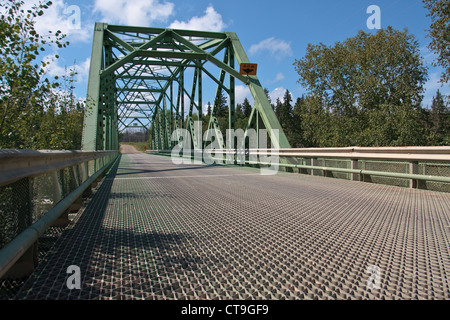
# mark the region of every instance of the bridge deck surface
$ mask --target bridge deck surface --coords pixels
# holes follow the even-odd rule
[[[174,165],[168,158],[143,154],[125,154],[107,176],[90,201],[63,234],[17,295],[17,299],[450,299],[450,194],[294,174],[260,175],[258,169],[196,165]],[[79,266],[81,271],[81,290],[69,290],[66,285],[68,277],[67,268],[72,265]],[[370,280],[376,277],[371,266],[379,268],[379,283]],[[368,288],[368,281],[380,288]]]

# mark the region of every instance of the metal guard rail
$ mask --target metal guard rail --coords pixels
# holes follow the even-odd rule
[[[39,219],[15,237],[0,250],[0,280],[24,254],[28,250],[32,247],[45,232],[64,212],[68,210],[73,202],[81,197],[85,190],[91,186],[117,159],[118,151],[48,151],[44,150],[40,151],[28,150],[0,150],[0,186],[6,186],[14,182],[23,178],[31,178],[46,174],[94,160],[106,158],[106,163],[99,168],[95,168],[95,172],[90,176]]]
[[[269,166],[273,163],[267,163],[247,160],[249,155],[258,156],[262,155],[275,156],[285,159],[291,159],[293,162],[295,158],[319,159],[337,159],[353,161],[363,160],[390,161],[402,161],[410,163],[410,173],[402,173],[382,171],[367,170],[359,168],[343,168],[280,162],[277,164],[281,167],[301,169],[318,170],[325,172],[338,172],[371,176],[389,177],[393,178],[410,179],[412,184],[412,180],[419,180],[446,183],[450,183],[450,176],[443,176],[423,175],[415,173],[415,167],[418,161],[431,162],[441,162],[450,164],[450,147],[446,146],[433,146],[431,147],[355,147],[333,148],[302,148],[280,149],[245,149],[246,164],[251,165],[265,165]],[[221,150],[213,150],[216,155],[222,153],[224,157],[239,154],[239,151],[226,149]],[[148,153],[170,154],[173,150],[149,150]],[[187,157],[193,158],[196,153],[203,152],[200,150],[191,150],[192,155]],[[216,160],[225,160],[220,158],[212,158]]]
[[[117,154],[117,151],[65,151],[35,150],[17,150],[5,149],[0,151],[0,186],[8,185],[25,177],[33,177],[55,171],[89,161],[98,159],[108,155]]]

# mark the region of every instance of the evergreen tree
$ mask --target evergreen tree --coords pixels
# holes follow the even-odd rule
[[[274,107],[275,114],[280,122],[281,125],[281,123],[280,118],[281,120],[282,104],[280,98],[277,98]]]
[[[211,104],[212,103],[208,102],[207,109],[207,115],[210,116],[211,116],[212,108]]]
[[[245,117],[242,104],[237,104],[236,109],[236,117],[235,128],[238,129],[240,128],[241,129],[245,130],[248,122],[248,117]]]
[[[292,101],[292,97],[289,91],[290,90],[286,90],[283,98],[283,102],[280,101],[280,99],[277,99],[276,114],[286,136],[291,144],[292,146],[293,132],[292,111],[292,107],[291,103]]]
[[[215,109],[214,116],[217,117],[218,123],[223,135],[225,136],[227,130],[229,125],[229,109],[226,96],[224,95],[223,90],[221,90],[215,102]]]
[[[215,110],[215,116],[219,118],[228,117],[228,108],[227,99],[223,92],[223,90],[221,90],[218,96],[215,105],[216,103]]]
[[[305,145],[304,141],[303,140],[303,131],[302,116],[304,104],[305,99],[303,95],[301,97],[297,98],[297,100],[293,108],[292,117],[292,139],[290,142],[292,147],[304,147]]]
[[[272,108],[272,110],[276,111],[275,110],[275,105],[272,103],[269,90],[266,88],[264,88],[264,91],[267,98]]]
[[[244,118],[244,116],[242,104],[239,104],[239,102],[236,106],[236,111],[235,116],[236,114],[236,119],[240,119]]]
[[[433,142],[437,145],[448,145],[450,142],[450,109],[448,101],[446,102],[444,97],[438,89],[435,97],[433,97],[430,114],[430,118],[432,125]]]
[[[244,98],[244,100],[242,106],[242,111],[243,113],[246,118],[250,117],[251,111],[252,111],[252,107],[250,103],[247,98]]]

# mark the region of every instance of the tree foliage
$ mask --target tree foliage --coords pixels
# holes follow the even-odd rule
[[[370,34],[360,31],[357,35],[342,42],[337,42],[333,47],[322,44],[308,46],[306,56],[294,62],[295,68],[300,76],[299,82],[311,92],[304,102],[307,106],[300,108],[308,114],[299,114],[303,127],[303,136],[307,145],[314,146],[389,146],[426,144],[424,129],[421,118],[422,111],[421,106],[422,95],[424,91],[423,85],[427,79],[427,72],[420,55],[418,42],[406,31],[399,31],[389,27],[374,34]],[[324,124],[325,128],[319,129]]]
[[[425,114],[424,116],[427,121],[426,123],[429,130],[429,139],[431,144],[436,145],[450,145],[450,98],[442,95],[438,89],[436,94],[433,98],[430,110],[425,110]]]
[[[432,39],[428,47],[438,55],[437,59],[434,65],[443,67],[444,71],[441,75],[441,83],[447,83],[450,79],[450,2],[447,0],[423,0],[425,8],[429,10],[429,14],[427,16],[431,17],[432,23],[430,27],[428,36]]]
[[[308,46],[306,55],[293,63],[300,77],[299,81],[309,92],[293,101],[293,97],[289,90],[285,91],[283,96],[271,102],[268,89],[264,90],[290,144],[295,148],[309,147],[392,146],[450,145],[450,118],[449,99],[437,91],[430,109],[422,107],[422,102],[427,72],[420,54],[419,45],[412,34],[389,27],[374,34],[369,34],[362,31],[347,40],[328,46],[321,44]],[[235,128],[245,130],[249,124],[252,107],[247,98],[242,103],[236,104]],[[222,92],[217,99],[214,115],[218,118],[219,126],[223,131],[228,128],[228,101]],[[203,118],[203,131],[207,129],[210,117],[206,114]],[[256,122],[254,117],[248,128],[256,128]]]
[[[64,40],[65,36],[59,30],[45,35],[39,35],[35,29],[36,20],[52,5],[51,1],[34,5],[30,10],[25,10],[23,1],[8,0],[0,3],[0,58],[2,62],[0,66],[0,148],[35,149],[79,149],[81,144],[81,124],[84,108],[84,104],[74,100],[73,89],[74,74],[69,72],[64,79],[65,87],[61,88],[57,78],[49,79],[46,74],[48,62],[38,56],[50,45],[60,48],[66,47],[69,43]]]

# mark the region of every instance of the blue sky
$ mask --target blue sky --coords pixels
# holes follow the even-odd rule
[[[241,0],[214,1],[210,0],[181,1],[177,0],[79,0],[53,0],[53,5],[41,18],[38,24],[38,31],[43,32],[50,29],[55,31],[59,29],[66,33],[71,44],[67,49],[55,49],[46,52],[46,59],[51,59],[52,55],[57,54],[61,57],[52,63],[48,70],[51,75],[63,74],[64,68],[75,64],[78,72],[76,91],[77,96],[85,98],[86,92],[94,22],[105,22],[111,24],[198,29],[214,31],[229,31],[236,32],[251,61],[258,64],[258,77],[264,87],[269,90],[273,101],[288,89],[295,99],[307,91],[296,82],[299,78],[293,66],[294,60],[304,57],[308,43],[316,44],[320,42],[330,45],[356,35],[358,31],[377,32],[367,28],[367,21],[371,14],[366,12],[369,5],[377,5],[381,11],[381,28],[389,26],[402,30],[406,28],[414,35],[419,43],[425,63],[429,68],[424,101],[424,105],[430,105],[432,97],[439,88],[443,94],[450,95],[449,85],[442,87],[438,82],[441,70],[431,66],[431,62],[435,57],[427,48],[430,39],[426,37],[431,21],[420,0],[319,0],[312,1],[294,0],[267,1]],[[242,102],[244,97],[252,98],[250,94],[241,83],[237,83],[237,103]],[[79,20],[70,20],[76,13],[75,8],[79,8]],[[25,0],[28,4],[37,1]],[[79,22],[78,26],[74,27],[74,22]]]

